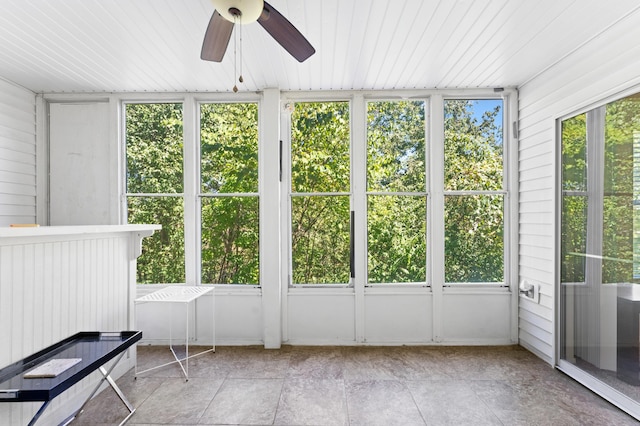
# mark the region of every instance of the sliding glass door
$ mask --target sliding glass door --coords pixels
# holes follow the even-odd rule
[[[580,379],[596,391],[636,416],[640,413],[640,95],[634,95],[610,103],[563,120],[559,130],[561,138],[560,223],[559,241],[560,323],[559,367]]]

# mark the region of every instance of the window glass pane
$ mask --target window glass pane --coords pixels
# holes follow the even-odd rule
[[[368,241],[368,283],[379,283],[426,282],[426,200],[424,196],[404,196],[368,195],[368,202],[367,235]]]
[[[143,239],[143,253],[137,260],[137,283],[185,283],[184,230],[184,220],[183,199],[179,197],[140,197],[128,196],[127,200],[128,210],[128,224],[159,224],[163,227],[151,236]]]
[[[259,219],[259,206],[258,197],[207,197],[202,199],[202,231],[201,240],[202,256],[201,263],[203,283],[242,284],[257,284],[259,280],[259,255],[258,251],[259,243],[258,227]]]
[[[300,284],[317,284],[348,283],[350,279],[350,204],[348,196],[300,196],[291,198],[292,220],[292,229],[291,234],[293,283]]]
[[[640,96],[631,96],[606,105],[604,132],[604,162],[603,237],[602,255],[605,260],[602,265],[602,283],[634,282],[634,237],[634,217],[637,213],[637,205],[634,196],[640,184],[636,173],[640,172]]]
[[[367,190],[374,192],[390,191],[397,192],[424,192],[426,187],[425,172],[425,113],[423,101],[404,101],[400,102],[382,101],[368,103],[367,152]]]
[[[445,156],[445,190],[453,191],[472,190],[501,190],[503,186],[503,113],[502,100],[485,99],[483,100],[445,100],[444,106]]]
[[[219,103],[201,105],[201,192],[206,193],[231,193],[258,192],[258,105],[253,103],[242,103],[234,104]]]
[[[586,163],[587,159],[586,155],[587,137],[586,114],[582,114],[562,122],[562,191],[587,191]]]
[[[503,210],[503,195],[472,195],[468,196],[445,196],[445,282],[504,282],[504,252],[503,233],[504,229]]]
[[[129,194],[144,193],[171,193],[179,194],[183,192],[183,129],[182,104],[160,103],[156,104],[125,104],[126,142],[126,160],[127,164],[126,177],[127,190]],[[184,213],[182,197],[143,197],[127,196],[128,223],[143,224],[160,224],[163,228],[143,240],[143,254],[138,258],[137,283],[183,283],[185,279],[184,234]]]
[[[587,157],[587,114],[582,114],[563,121],[561,129],[562,147],[562,201],[561,220],[562,224],[561,261],[561,283],[583,283],[585,279],[585,262],[587,227],[587,177],[586,173]]]
[[[587,221],[587,196],[564,196],[562,200],[562,217],[561,268],[561,282],[566,283],[583,283],[585,280],[585,263],[586,243]]]
[[[126,181],[128,193],[183,193],[183,121],[182,104],[126,104],[126,150],[127,172]]]
[[[292,114],[291,135],[291,175],[293,192],[348,192],[350,187],[350,135],[349,102],[318,102],[316,103],[296,103]]]

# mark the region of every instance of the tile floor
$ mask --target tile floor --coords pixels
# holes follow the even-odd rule
[[[520,347],[285,347],[279,350],[266,350],[260,347],[218,347],[216,352],[193,358],[189,365],[190,380],[185,381],[178,366],[172,365],[143,374],[135,380],[133,369],[117,382],[137,410],[127,424],[234,425],[595,425],[634,425],[638,422]],[[111,390],[107,389],[89,403],[73,425],[117,424],[128,412]],[[170,360],[171,355],[167,347],[139,346],[138,353],[140,370]]]

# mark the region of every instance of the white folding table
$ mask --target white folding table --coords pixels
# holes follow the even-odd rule
[[[214,287],[210,286],[169,286],[136,299],[136,304],[145,303],[153,303],[184,304],[186,313],[185,348],[185,354],[184,358],[180,358],[175,351],[173,347],[173,318],[170,318],[169,346],[175,360],[170,362],[146,369],[142,371],[137,371],[137,361],[136,359],[135,374],[136,375],[172,364],[178,363],[183,371],[186,380],[188,381],[188,367],[189,359],[210,352],[215,352],[215,296]],[[212,303],[212,345],[211,349],[205,350],[193,355],[189,356],[189,326],[190,312],[189,308],[193,303],[195,312],[197,313],[197,299],[210,292],[213,298]],[[194,326],[195,330],[194,334],[197,336],[197,315]]]

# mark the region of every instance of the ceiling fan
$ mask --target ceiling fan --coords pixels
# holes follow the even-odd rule
[[[211,18],[206,31],[201,52],[201,59],[209,61],[221,62],[227,48],[235,23],[246,24],[257,21],[281,46],[301,63],[315,53],[315,50],[302,34],[282,15],[278,11],[265,1],[261,0],[211,0],[216,8]]]

